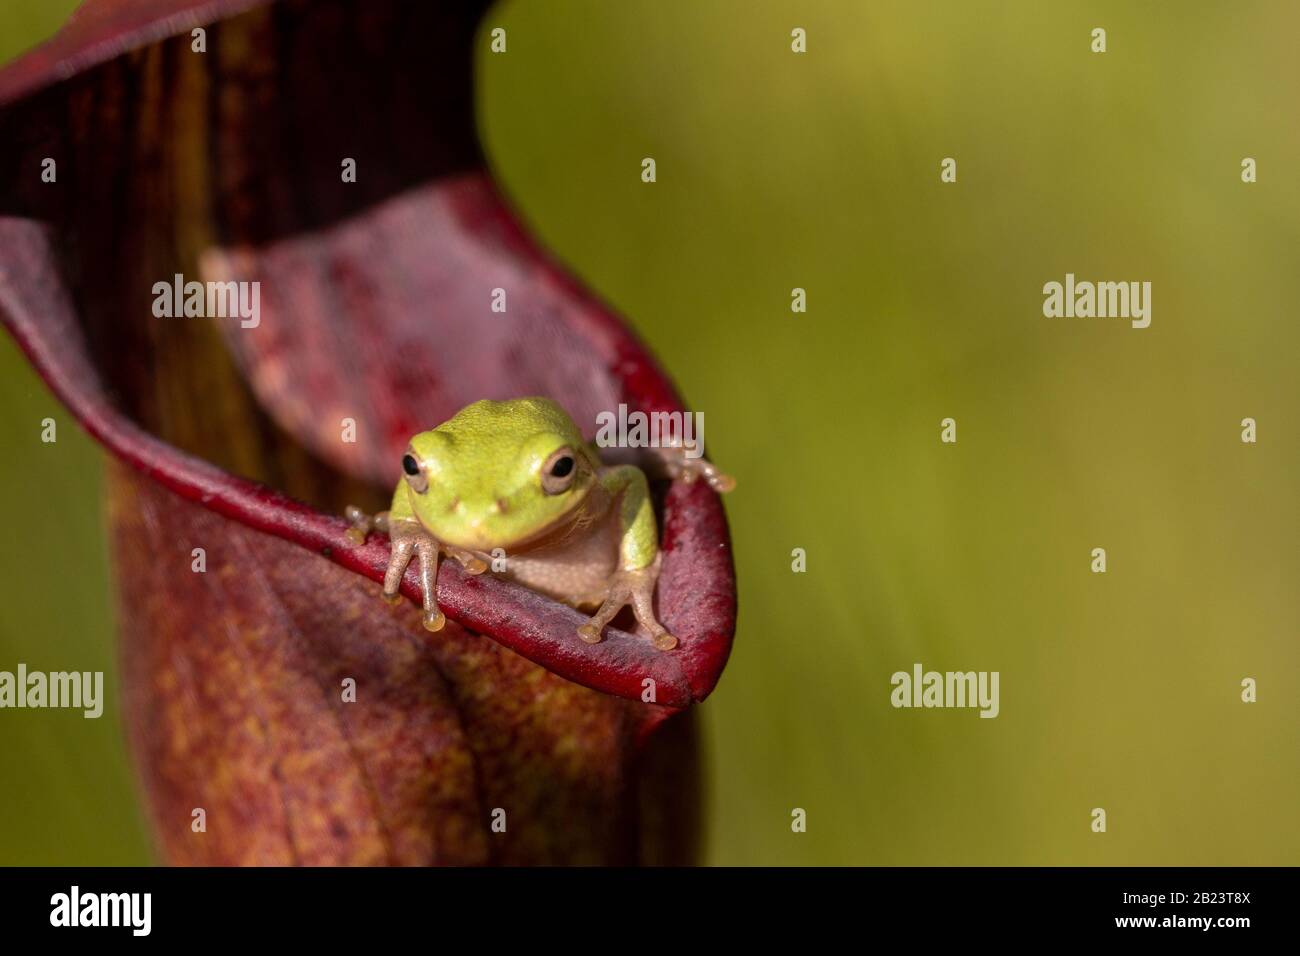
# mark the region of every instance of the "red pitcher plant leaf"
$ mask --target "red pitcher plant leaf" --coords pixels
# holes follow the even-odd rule
[[[592,438],[601,411],[682,411],[668,378],[624,324],[532,241],[494,185],[474,130],[473,70],[481,9],[430,0],[90,0],[55,38],[0,73],[0,315],[49,386],[111,455],[107,478],[127,729],[163,855],[175,863],[517,863],[675,861],[689,860],[698,813],[692,709],[713,690],[730,650],[737,604],[726,522],[718,496],[703,482],[656,482],[662,557],[656,610],[680,645],[663,653],[623,615],[596,645],[576,638],[583,614],[506,580],[442,562],[436,597],[450,624],[435,634],[420,627],[418,574],[408,570],[397,609],[378,599],[390,544],[378,533],[359,546],[348,537],[343,507],[385,508],[407,439],[476,400],[541,395],[555,399]],[[257,310],[226,317],[166,317],[155,312],[157,284],[231,282],[260,290]],[[509,295],[506,312],[490,310],[494,289]]]

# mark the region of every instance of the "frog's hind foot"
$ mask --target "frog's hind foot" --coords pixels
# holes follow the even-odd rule
[[[624,606],[631,604],[638,623],[649,632],[654,646],[663,652],[676,648],[679,642],[655,617],[653,609],[653,595],[658,573],[658,561],[646,568],[617,572],[611,581],[606,597],[594,615],[585,623],[577,628],[577,633],[582,640],[590,644],[600,643],[603,629]]]

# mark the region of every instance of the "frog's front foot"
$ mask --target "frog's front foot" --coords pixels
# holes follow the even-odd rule
[[[679,642],[655,617],[653,609],[653,596],[660,564],[656,563],[641,569],[619,571],[611,578],[604,601],[594,615],[576,630],[578,634],[587,643],[595,644],[601,641],[603,628],[624,606],[631,604],[638,623],[648,631],[656,648],[665,651],[675,648]]]
[[[386,534],[388,530],[388,512],[384,511],[371,516],[358,507],[348,505],[345,510],[345,515],[350,525],[349,529],[345,533],[348,538],[356,544],[364,544],[367,534],[373,530]]]
[[[423,595],[423,624],[427,630],[437,632],[445,626],[445,617],[438,607],[436,599],[436,585],[439,555],[439,544],[417,521],[401,519],[386,522],[392,545],[392,550],[383,585],[383,597],[391,603],[397,603],[400,599],[399,589],[407,568],[413,557],[418,557],[420,582]]]
[[[664,448],[664,466],[669,476],[674,480],[679,478],[689,484],[699,479],[704,479],[715,492],[722,494],[733,490],[736,484],[734,478],[721,472],[718,468],[704,457],[689,457],[681,446]]]

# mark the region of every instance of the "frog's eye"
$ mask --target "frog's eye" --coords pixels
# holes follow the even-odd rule
[[[416,458],[408,453],[402,458],[402,468],[408,483],[416,493],[424,494],[428,487],[427,478],[422,471]]]
[[[557,495],[569,489],[577,473],[577,462],[573,453],[568,447],[563,447],[552,454],[543,465],[541,472],[541,483],[544,492],[550,495]]]

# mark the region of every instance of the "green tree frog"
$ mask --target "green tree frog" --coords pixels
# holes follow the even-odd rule
[[[388,532],[393,546],[382,591],[386,600],[398,602],[400,583],[411,560],[418,559],[423,598],[423,625],[430,631],[439,631],[446,621],[435,600],[439,556],[455,559],[471,574],[483,574],[504,551],[505,576],[552,598],[595,613],[576,630],[586,643],[599,643],[604,626],[628,603],[658,649],[671,650],[679,641],[654,617],[653,596],[660,565],[657,527],[645,473],[632,464],[605,465],[561,406],[545,398],[524,398],[500,402],[485,400],[467,406],[443,424],[413,436],[400,462],[402,473],[388,511],[370,517],[354,507],[347,510],[353,540],[360,542],[371,529]],[[735,483],[702,457],[688,458],[680,446],[652,449],[667,475],[689,481],[702,477],[717,491],[728,491]]]

